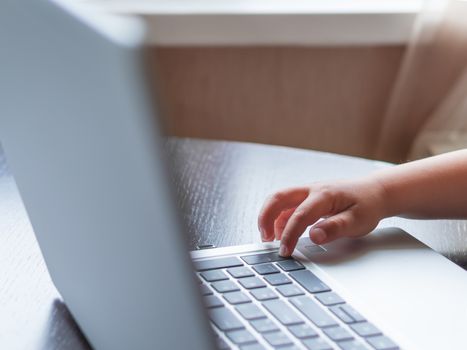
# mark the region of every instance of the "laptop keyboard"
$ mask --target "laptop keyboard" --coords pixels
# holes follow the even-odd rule
[[[400,349],[397,345],[315,275],[298,261],[292,258],[284,258],[274,252],[234,257],[229,257],[195,261],[194,265],[198,275],[201,291],[216,335],[219,349],[239,348],[243,350],[265,349],[269,348],[323,350],[337,349],[346,350],[389,350]]]

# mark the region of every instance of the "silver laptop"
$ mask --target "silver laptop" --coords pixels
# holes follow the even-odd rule
[[[146,79],[144,60],[144,26],[138,19],[107,16],[78,8],[70,3],[58,4],[44,0],[3,0],[0,4],[0,136],[51,276],[68,307],[92,346],[97,349],[208,349],[212,348],[271,349],[467,349],[467,276],[465,271],[398,229],[379,230],[359,241],[341,240],[321,247],[314,245],[306,238],[301,239],[292,259],[283,259],[277,253],[277,244],[271,243],[188,252],[166,170],[157,115]]]

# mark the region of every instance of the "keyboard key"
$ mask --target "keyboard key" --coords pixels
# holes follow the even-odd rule
[[[217,307],[224,306],[223,302],[216,296],[212,295],[209,295],[204,297],[204,303],[207,308],[212,308]]]
[[[293,343],[287,335],[281,331],[276,331],[278,332],[275,332],[263,334],[263,336],[268,343],[272,346],[275,347],[279,347],[287,345],[293,345]]]
[[[329,310],[334,314],[342,321],[348,324],[356,322],[342,309],[342,305],[338,305],[336,306],[330,307]]]
[[[278,252],[271,252],[269,253],[256,254],[254,255],[241,256],[241,259],[250,265],[254,265],[258,264],[274,262],[278,261],[289,260],[290,258],[283,257],[278,254]]]
[[[254,327],[256,331],[260,333],[264,333],[279,330],[278,326],[271,320],[266,318],[267,319],[262,319],[251,321],[250,324]]]
[[[245,303],[249,303],[252,301],[251,300],[244,292],[240,291],[236,292],[232,292],[223,294],[223,296],[229,303],[233,305]]]
[[[350,332],[346,329],[340,326],[336,327],[325,328],[323,331],[331,340],[338,342],[339,341],[347,340],[351,340],[354,338]]]
[[[250,303],[246,304],[243,304],[236,307],[236,310],[247,320],[252,320],[257,319],[266,318],[266,315],[257,305]]]
[[[227,336],[234,344],[239,345],[256,342],[256,338],[247,330],[243,329],[241,330],[231,331],[226,333]]]
[[[236,306],[235,308],[243,317],[244,318],[249,321],[258,319],[267,317],[266,316],[266,315],[263,310],[262,310],[256,305],[252,303],[247,303]]]
[[[336,321],[312,299],[306,296],[302,297],[297,297],[290,300],[293,305],[311,321],[317,326],[321,328],[326,327],[330,327],[338,325]]]
[[[239,266],[243,266],[243,264],[241,260],[236,257],[228,257],[224,258],[221,258],[197,261],[193,261],[195,270],[200,271],[210,270],[217,269],[233,267]]]
[[[266,275],[264,278],[268,283],[274,286],[279,285],[289,284],[293,282],[284,274],[282,273],[275,273],[277,274]]]
[[[209,315],[210,319],[220,330],[225,332],[233,330],[242,329],[245,327],[242,323],[234,313],[225,307],[209,309]]]
[[[385,336],[378,336],[374,337],[366,338],[367,342],[376,350],[396,350],[400,348],[392,341],[392,340]]]
[[[276,299],[279,297],[277,295],[272,289],[268,288],[259,288],[261,289],[252,290],[250,293],[259,301],[263,301],[267,300]]]
[[[260,278],[256,277],[248,277],[240,279],[238,281],[243,287],[247,289],[251,289],[265,287],[266,285]]]
[[[289,285],[283,285],[276,288],[284,297],[290,297],[294,296],[303,295],[304,293],[298,286],[291,284],[287,284]]]
[[[304,269],[306,268],[303,265],[303,264],[296,260],[284,260],[286,261],[281,261],[276,264],[282,269],[287,272]]]
[[[227,271],[227,272],[235,278],[241,278],[254,276],[254,273],[247,267],[244,266],[240,267],[229,268]]]
[[[220,281],[212,283],[211,285],[214,289],[220,293],[222,293],[236,291],[240,290],[240,288],[232,281],[228,280],[226,281]]]
[[[326,292],[324,293],[320,293],[315,296],[323,305],[327,306],[331,306],[344,303],[346,302],[337,294],[333,292]]]
[[[288,329],[295,337],[302,339],[306,338],[317,337],[318,333],[313,329],[309,326],[305,324],[299,324],[301,325],[297,325],[289,326]]]
[[[345,341],[337,343],[342,350],[367,350],[367,347],[366,347],[360,342],[356,340],[352,340],[350,341]]]
[[[203,284],[201,285],[200,286],[201,294],[204,296],[208,295],[212,295],[213,293],[209,287],[207,285]]]
[[[311,338],[303,340],[303,343],[308,350],[332,350],[332,346],[325,340],[322,338]]]
[[[271,300],[263,302],[263,306],[281,323],[287,326],[297,324],[303,323],[303,321],[292,307],[289,306],[285,301],[281,300]]]
[[[356,323],[349,326],[359,335],[359,336],[364,337],[379,335],[381,334],[381,331],[376,327],[372,324],[368,322],[364,322],[360,323]]]
[[[346,313],[352,318],[354,322],[361,322],[366,321],[366,319],[352,307],[350,305],[346,304],[345,304],[341,306],[341,309]]]
[[[254,265],[253,268],[258,274],[263,275],[277,273],[279,272],[279,268],[278,270],[273,264],[269,263],[264,263],[266,264]]]
[[[228,278],[228,276],[221,270],[209,270],[211,271],[207,271],[203,272],[200,274],[206,281],[211,282],[223,280],[227,280]]]
[[[330,291],[330,288],[317,277],[309,270],[300,270],[298,271],[294,271],[289,274],[292,278],[296,280],[299,284],[309,292],[314,293],[325,292]]]

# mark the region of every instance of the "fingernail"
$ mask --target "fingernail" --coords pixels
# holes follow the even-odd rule
[[[322,243],[326,240],[327,236],[325,231],[323,229],[319,228],[314,228],[311,233],[311,237],[313,241],[317,244],[321,244]]]
[[[282,244],[281,245],[279,251],[279,255],[282,256],[288,256],[288,250],[286,246]]]

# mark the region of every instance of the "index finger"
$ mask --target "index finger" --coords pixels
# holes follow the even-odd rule
[[[305,231],[306,227],[314,223],[324,216],[330,213],[332,208],[332,201],[328,196],[318,195],[310,195],[294,212],[289,219],[282,233],[280,253],[283,256],[287,256],[291,255],[300,236]]]
[[[266,200],[260,212],[258,219],[258,226],[261,232],[263,240],[274,240],[274,223],[277,218],[283,211],[296,207],[307,198],[309,191],[305,186],[301,188],[295,188],[287,189],[277,192]]]

